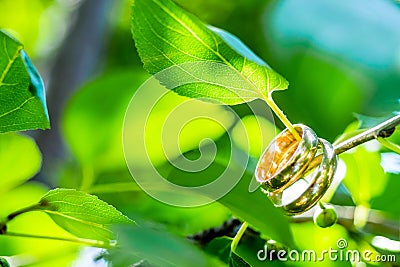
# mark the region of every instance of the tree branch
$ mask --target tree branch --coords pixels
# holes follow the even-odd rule
[[[338,155],[354,147],[371,140],[376,139],[380,137],[384,138],[388,137],[395,131],[395,127],[400,123],[400,114],[399,114],[365,131],[334,146],[336,154]]]
[[[367,232],[372,233],[376,235],[381,235],[390,236],[397,239],[400,234],[399,221],[389,219],[383,215],[383,213],[376,210],[370,210],[367,221],[363,229]],[[338,216],[338,221],[336,222],[349,230],[354,230],[354,215],[356,207],[350,206],[342,206],[334,205]],[[311,210],[303,214],[296,216],[290,218],[293,223],[313,222],[313,211]]]
[[[367,222],[366,223],[362,230],[375,235],[382,235],[390,238],[391,237],[395,239],[400,235],[400,230],[398,221],[390,219],[384,216],[382,212],[375,210],[370,210]],[[204,246],[215,238],[224,236],[233,237],[235,236],[241,223],[238,219],[230,219],[222,224],[221,226],[214,228],[207,229],[194,235],[188,237],[189,240],[193,241],[200,246]],[[354,213],[356,207],[350,206],[342,206],[334,205],[338,216],[337,224],[340,224],[350,232],[358,231],[354,225]],[[289,218],[292,223],[304,223],[313,222],[313,215],[314,211],[310,210],[300,215],[294,216]],[[260,234],[253,230],[251,226],[247,228],[246,233],[255,234]]]

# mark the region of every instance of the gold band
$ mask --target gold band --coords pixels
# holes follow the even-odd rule
[[[298,142],[287,129],[276,136],[261,156],[256,168],[255,174],[257,181],[261,183],[262,189],[268,196],[274,205],[281,208],[289,215],[293,215],[305,212],[314,206],[322,197],[330,185],[337,166],[337,157],[331,144],[325,140],[318,138],[312,129],[302,124],[293,125],[301,135],[302,139]],[[302,180],[307,177],[309,183],[306,187],[297,185],[298,181]]]

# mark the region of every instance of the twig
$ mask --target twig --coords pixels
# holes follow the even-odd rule
[[[72,237],[70,238],[49,236],[37,235],[26,234],[20,233],[7,232],[1,235],[6,236],[21,237],[28,238],[45,239],[50,240],[54,240],[72,242],[87,246],[97,247],[101,248],[110,249],[115,247],[115,244],[111,243],[106,244],[108,243],[102,241],[87,239]]]
[[[6,221],[3,222],[6,223],[7,223],[12,220],[16,217],[27,212],[39,210],[41,209],[41,203],[37,203],[37,204],[32,205],[21,209],[17,211],[13,212],[6,217]]]
[[[400,236],[400,230],[398,221],[389,219],[384,216],[382,212],[375,210],[370,210],[368,219],[363,229],[364,231],[378,235],[382,235],[390,237],[397,238]],[[236,233],[235,230],[240,223],[239,219],[230,219],[222,225],[218,227],[205,230],[193,236],[189,236],[188,239],[195,241],[197,245],[203,246],[207,245],[212,239],[224,236],[234,237]],[[336,211],[338,216],[338,220],[337,223],[341,225],[349,231],[354,231],[355,228],[354,223],[354,215],[355,207],[351,206],[342,206],[334,205]],[[303,214],[295,216],[289,218],[292,223],[302,223],[313,222],[313,211],[311,210]],[[245,234],[251,233],[260,235],[256,232],[252,228],[248,227]]]
[[[7,232],[7,224],[16,217],[27,212],[38,210],[40,210],[41,206],[41,203],[37,203],[37,204],[32,205],[21,209],[17,211],[10,213],[4,220],[0,221],[0,235],[5,235]]]
[[[350,149],[368,141],[379,138],[380,137],[385,138],[390,136],[394,132],[395,128],[400,122],[400,114],[399,114],[381,123],[376,126],[369,129],[359,134],[340,143],[334,146],[337,155],[342,153]]]
[[[383,216],[382,212],[375,210],[370,210],[367,221],[362,230],[379,235],[391,236],[394,238],[398,238],[400,235],[400,230],[398,221],[389,219]],[[334,205],[336,211],[338,216],[338,221],[336,222],[349,230],[354,230],[354,215],[356,207],[350,206],[342,206]],[[313,214],[312,210],[305,213],[294,217],[290,217],[291,221],[295,223],[312,222],[313,220]]]

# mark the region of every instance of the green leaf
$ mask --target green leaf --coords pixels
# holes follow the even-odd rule
[[[397,115],[399,113],[397,112],[392,112],[392,113],[379,117],[373,117],[360,114],[355,114],[355,116],[359,122],[360,125],[359,126],[360,129],[371,128],[393,117]]]
[[[259,190],[255,190],[254,192],[250,192],[250,184],[252,180],[252,175],[246,172],[240,179],[238,183],[226,195],[216,200],[231,210],[234,215],[248,222],[254,228],[260,231],[265,235],[281,243],[291,247],[294,246],[293,238],[289,226],[288,220],[281,210],[273,206],[266,195]],[[166,178],[175,184],[190,187],[194,187],[210,183],[216,180],[224,172],[231,173],[232,179],[240,169],[234,162],[228,169],[228,163],[225,154],[230,152],[221,148],[230,148],[229,138],[222,138],[217,143],[217,154],[215,160],[210,166],[203,170],[198,172],[192,172],[181,170],[173,166],[169,166],[169,171]],[[178,159],[173,162],[176,167],[181,164],[180,160],[185,160],[185,158],[198,158],[200,154],[197,150],[186,154],[182,158]],[[213,197],[214,192],[210,191],[203,194],[210,194],[209,197]],[[170,196],[179,192],[170,192]]]
[[[286,262],[284,262],[277,260],[270,261],[270,258],[262,259],[265,255],[265,242],[260,236],[250,235],[245,235],[241,239],[234,253],[231,253],[231,246],[232,238],[224,236],[215,238],[211,241],[205,246],[205,251],[210,254],[218,257],[222,261],[227,264],[231,264],[234,266],[242,266],[240,265],[234,265],[237,264],[248,264],[243,266],[247,266],[260,267],[264,266],[279,267],[287,266]],[[284,248],[275,249],[276,254],[277,251]]]
[[[294,263],[290,266],[298,266],[311,267],[315,266],[334,267],[351,267],[352,265],[351,261],[341,260],[332,261],[327,254],[323,255],[328,248],[336,249],[338,240],[346,240],[348,245],[345,249],[341,250],[345,253],[349,250],[357,249],[361,250],[351,238],[345,227],[337,224],[328,229],[319,227],[312,222],[305,223],[292,223],[291,228],[294,234],[296,244],[298,245],[297,251],[301,254],[305,251],[313,251],[316,259],[320,258],[320,260],[313,260],[314,256],[311,254],[305,256],[306,261],[290,261],[289,257],[287,262],[281,262],[285,267],[289,263]],[[284,256],[288,258],[288,253]]]
[[[140,259],[148,261],[151,265],[160,266],[216,266],[212,263],[213,259],[208,258],[206,254],[201,251],[195,246],[183,238],[164,231],[152,229],[145,227],[135,227],[121,226],[117,228],[119,239],[119,249],[112,250],[112,260],[114,263],[114,257],[117,261],[121,257],[126,257],[126,254],[134,255]]]
[[[92,195],[72,189],[60,189],[62,188],[49,191],[45,196],[43,196],[39,204],[39,209],[47,214],[61,227],[67,231],[78,237],[103,241],[109,241],[113,239],[113,234],[109,227],[114,224],[129,224],[133,222],[112,206]]]
[[[195,17],[181,9],[169,0],[135,0],[133,6],[133,22],[132,33],[140,56],[144,64],[145,69],[152,74],[156,74],[165,69],[176,66],[166,72],[155,76],[167,87],[182,95],[194,98],[204,98],[208,100],[215,100],[222,103],[232,105],[249,101],[259,98],[266,98],[275,90],[285,90],[288,86],[288,82],[271,68],[235,37],[224,31],[212,27],[208,27]]]
[[[220,260],[226,263],[228,263],[230,258],[231,246],[232,238],[231,238],[224,236],[223,237],[219,237],[215,238],[212,240],[207,244],[206,245],[204,249],[209,254],[217,256]]]
[[[132,161],[136,165],[140,165],[148,156],[154,164],[164,163],[166,159],[165,153],[173,158],[198,146],[199,142],[205,138],[217,139],[225,133],[225,128],[231,127],[235,121],[232,113],[223,107],[183,97],[169,91],[157,83],[157,88],[151,88],[157,96],[157,89],[161,89],[160,95],[166,93],[164,97],[159,100],[155,100],[147,94],[136,93],[138,88],[148,76],[145,70],[134,70],[120,71],[107,74],[83,86],[71,99],[67,105],[62,122],[63,132],[69,146],[81,165],[93,167],[96,172],[125,169],[126,167],[121,138],[124,127],[124,135],[128,136],[129,142],[133,142],[133,147],[141,145],[145,139],[148,154],[144,155],[132,150]],[[220,123],[207,119],[197,119],[187,124],[182,130],[164,124],[172,113],[175,124],[184,124],[189,120],[200,115],[204,116],[205,113]],[[162,134],[167,129],[176,132],[176,140],[180,146],[173,146],[169,139],[167,144],[163,143]],[[124,117],[131,99],[133,101],[128,110],[134,114],[142,117],[149,116],[145,124],[136,118],[126,117],[124,126]],[[145,106],[154,105],[148,114],[137,108],[138,105]],[[140,132],[136,129],[146,129]],[[200,127],[203,131],[197,131]],[[225,125],[224,129],[220,124]]]
[[[38,261],[43,262],[51,261],[50,266],[69,266],[69,263],[78,255],[81,245],[73,242],[58,241],[54,240],[35,238],[29,238],[29,242],[24,238],[18,238],[2,235],[0,238],[0,247],[1,255],[6,255],[10,256],[28,253],[33,260],[26,264],[35,266]],[[0,194],[0,201],[1,205],[0,212],[0,218],[4,218],[16,211],[24,209],[30,206],[43,196],[49,190],[44,184],[31,181],[17,187],[5,193]],[[71,235],[56,225],[45,213],[39,212],[29,212],[7,223],[7,230],[10,232],[31,234],[67,238],[71,238]]]
[[[122,168],[126,167],[121,140],[123,124],[126,109],[137,88],[144,82],[147,77],[147,73],[142,70],[127,70],[107,74],[83,86],[70,100],[67,105],[62,121],[62,127],[64,135],[70,148],[81,164],[85,166],[92,166],[98,171]]]
[[[0,133],[14,131],[18,131],[32,129],[46,129],[50,127],[45,98],[45,93],[43,83],[40,76],[27,55],[23,49],[23,45],[4,31],[0,30]]]
[[[39,171],[41,164],[41,153],[33,140],[29,137],[13,133],[9,133],[5,134],[0,134],[0,173],[2,177],[0,180],[0,193],[5,192],[29,179]]]
[[[0,266],[3,267],[10,267],[10,264],[9,263],[5,258],[1,257],[0,258]]]
[[[342,154],[341,158],[346,164],[346,175],[344,179],[344,183],[351,193],[357,205],[364,204],[368,204],[371,198],[379,196],[385,188],[387,182],[387,178],[381,165],[380,164],[381,160],[380,153],[368,151],[362,146],[360,146],[350,152]]]
[[[249,192],[249,187],[252,177],[251,175],[245,175],[233,189],[229,193],[218,201],[230,209],[235,215],[241,218],[270,238],[291,247],[294,247],[293,237],[289,225],[287,217],[284,216],[281,210],[273,206],[273,205],[269,200],[266,194],[262,193],[260,189],[253,192]]]
[[[229,266],[232,267],[250,267],[250,265],[242,258],[237,254],[235,252],[231,251],[229,261]]]
[[[398,219],[400,212],[400,205],[394,204],[398,202],[400,183],[400,174],[387,173],[387,179],[388,181],[385,189],[381,194],[376,196],[372,199],[371,204],[371,208],[376,209],[387,212],[387,213],[391,214],[393,218]]]

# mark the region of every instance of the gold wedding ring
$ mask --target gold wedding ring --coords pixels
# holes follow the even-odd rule
[[[331,144],[325,140],[318,137],[312,129],[302,124],[296,124],[294,127],[301,137],[300,141],[296,140],[292,134],[286,129],[276,136],[263,153],[256,167],[255,176],[264,191],[275,206],[283,209],[287,214],[292,215],[303,213],[313,207],[322,197],[330,185],[337,166],[337,157]],[[299,186],[297,182],[303,180],[302,186]]]

